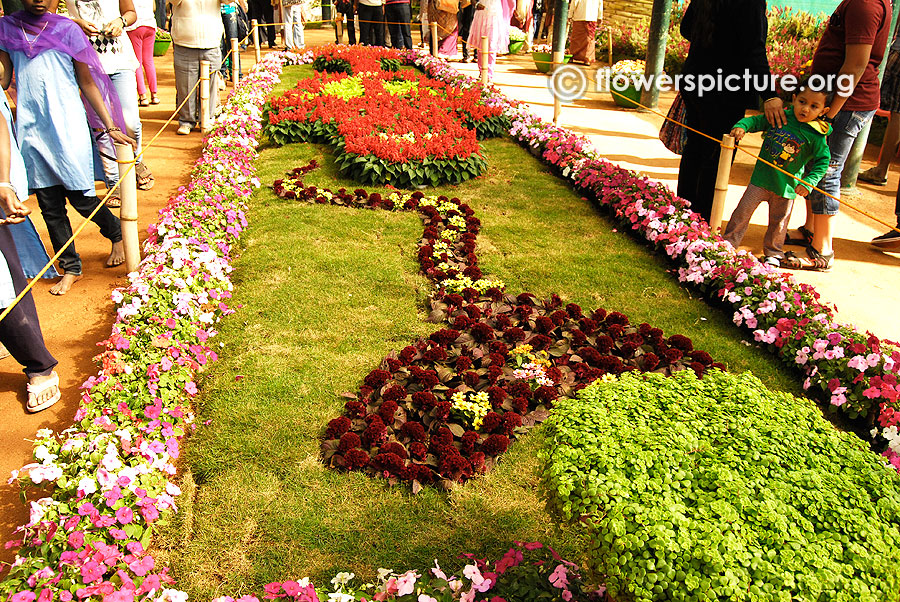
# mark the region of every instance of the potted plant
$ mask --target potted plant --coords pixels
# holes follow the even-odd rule
[[[532,57],[535,63],[537,70],[542,73],[548,73],[552,64],[552,47],[548,44],[539,44],[532,47]],[[574,55],[566,53],[564,56],[564,63],[568,63]]]
[[[644,74],[645,66],[645,60],[623,60],[615,63],[608,70],[609,91],[616,105],[625,108],[638,108],[641,92],[637,85],[637,81]]]
[[[166,54],[171,44],[171,35],[166,31],[158,28],[156,31],[153,56],[162,56]]]
[[[514,26],[509,26],[509,54],[518,54],[523,48],[526,38],[525,32]]]

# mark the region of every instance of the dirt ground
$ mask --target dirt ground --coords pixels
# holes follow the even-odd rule
[[[103,268],[110,244],[90,225],[76,243],[84,262],[84,276],[65,297],[54,297],[47,292],[53,281],[41,281],[33,290],[48,347],[60,362],[58,369],[64,394],[62,401],[51,409],[32,416],[25,411],[25,381],[19,365],[11,358],[0,360],[0,525],[0,542],[10,540],[14,527],[28,521],[27,507],[20,502],[16,487],[4,483],[10,471],[30,462],[33,435],[40,428],[65,429],[71,422],[79,401],[79,386],[97,370],[91,358],[98,353],[96,343],[108,337],[114,316],[110,290],[125,283],[125,267]],[[900,255],[880,253],[866,243],[885,228],[845,210],[838,222],[836,242],[837,264],[832,274],[800,273],[797,278],[815,285],[826,298],[839,304],[841,321],[854,323],[883,337],[900,339],[900,320],[894,319],[897,269],[900,264]],[[667,151],[657,139],[661,117],[616,108],[607,95],[592,94],[563,110],[561,124],[590,137],[600,152],[609,159],[675,187],[679,157]],[[184,185],[193,162],[199,155],[203,138],[196,130],[189,136],[175,136],[176,123],[167,125],[159,138],[145,151],[146,162],[157,178],[153,190],[139,193],[141,237],[179,185]],[[508,96],[526,101],[536,113],[548,120],[552,117],[552,101],[546,86],[546,77],[536,73],[530,56],[500,57],[495,81]],[[145,144],[156,134],[175,108],[171,50],[166,56],[156,58],[161,104],[141,109]],[[899,183],[896,169],[890,172],[887,187],[861,186],[850,201],[888,221],[892,219],[894,194]],[[750,176],[753,161],[739,153],[729,191],[726,219],[735,205]],[[766,218],[760,209],[745,241],[749,248],[760,247]],[[331,29],[306,31],[307,43],[313,46],[334,40]],[[34,221],[45,241],[49,239],[33,198]],[[476,75],[477,67],[471,63],[453,63],[461,71]],[[863,169],[873,163],[879,149],[869,147]],[[246,70],[253,62],[252,50],[241,54]],[[13,552],[0,548],[0,561],[11,561]],[[69,211],[74,226],[80,223],[81,217]],[[758,151],[759,138],[745,146]],[[672,97],[662,98],[662,108],[665,112]],[[803,222],[796,211],[791,227]]]

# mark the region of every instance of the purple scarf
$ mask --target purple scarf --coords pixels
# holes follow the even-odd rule
[[[119,100],[111,81],[101,65],[98,55],[87,37],[79,26],[69,18],[52,13],[48,13],[38,16],[24,10],[0,18],[0,46],[8,52],[15,51],[22,52],[30,59],[47,50],[55,50],[70,56],[74,60],[87,65],[115,124],[124,132],[125,124]],[[83,95],[82,100],[86,110],[90,126],[97,131],[107,129]]]

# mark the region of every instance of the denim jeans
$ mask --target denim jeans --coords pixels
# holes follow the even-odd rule
[[[188,93],[193,89],[199,79],[200,73],[200,62],[207,59],[211,66],[221,64],[221,53],[218,47],[203,49],[186,47],[175,44],[173,48],[173,64],[175,73],[176,95],[176,106],[180,105],[187,98],[178,115],[179,124],[194,126],[199,122],[199,90],[194,90],[188,98]],[[218,72],[211,69],[212,73],[209,81],[209,115],[211,119],[218,103]]]
[[[222,13],[221,16],[225,32],[221,44],[220,53],[223,58],[221,62],[220,73],[223,79],[229,79],[231,75],[231,62],[234,58],[228,55],[231,49],[231,39],[239,36],[238,30],[237,11],[229,13]],[[239,59],[238,61],[239,77],[243,77]]]
[[[857,136],[874,115],[875,111],[847,111],[841,110],[832,122],[832,132],[828,138],[828,143],[831,157],[828,169],[818,184],[818,188],[840,199],[841,176],[846,159]],[[812,213],[818,215],[836,215],[839,211],[840,202],[813,190],[808,196]]]
[[[87,196],[84,192],[67,190],[62,186],[34,189],[42,217],[47,227],[53,249],[56,253],[72,235],[73,231],[66,210],[66,199],[80,215],[87,218],[100,201],[95,195]],[[99,226],[101,235],[114,243],[122,240],[120,221],[105,205],[93,216],[92,221]],[[67,274],[81,275],[82,271],[82,263],[73,241],[59,257],[60,268]]]
[[[305,46],[304,31],[301,15],[302,9],[302,4],[296,4],[289,6],[283,6],[284,32],[285,45],[288,50],[295,49],[301,49]]]
[[[359,40],[360,44],[374,46],[384,46],[384,14],[382,6],[371,6],[360,3],[357,8],[359,19],[359,27],[360,31]]]
[[[397,3],[385,4],[384,9],[385,20],[388,24],[387,27],[390,35],[391,47],[395,49],[412,49],[412,38],[410,29],[411,9],[409,2],[401,2]]]
[[[127,132],[126,133],[137,141],[137,148],[134,154],[139,155],[142,149],[142,129],[138,105],[137,87],[136,87],[134,70],[122,70],[108,75],[117,93],[121,106]],[[99,148],[103,152],[100,156],[107,186],[112,187],[119,179],[119,172],[118,165],[114,159],[116,150],[111,145],[105,143]]]

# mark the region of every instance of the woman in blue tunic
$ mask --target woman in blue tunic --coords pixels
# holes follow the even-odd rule
[[[123,133],[123,121],[113,89],[90,43],[80,27],[68,18],[47,12],[46,0],[24,0],[25,10],[0,18],[0,86],[9,87],[14,70],[17,82],[17,132],[23,158],[27,169],[29,188],[36,195],[55,252],[59,252],[73,233],[66,211],[66,199],[83,216],[88,217],[99,203],[94,191],[94,167],[91,140],[91,128],[119,143],[135,145],[134,141]],[[106,207],[102,207],[91,218],[113,247],[105,265],[112,267],[124,262],[120,221]],[[60,254],[59,264],[64,274],[61,280],[49,290],[53,294],[64,295],[82,275],[81,258],[71,244]]]

